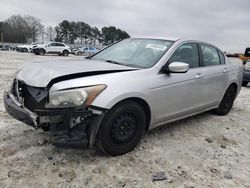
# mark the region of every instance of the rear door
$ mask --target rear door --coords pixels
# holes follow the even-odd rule
[[[51,44],[50,42],[50,46],[49,44],[47,48],[47,53],[57,53],[58,52],[57,43],[52,42]]]
[[[209,106],[214,106],[218,104],[224,94],[227,83],[229,73],[229,69],[228,65],[225,64],[225,57],[223,53],[219,50],[212,46],[205,44],[200,43],[199,45],[199,49],[201,56],[201,67],[202,65],[201,72],[200,72],[202,77],[201,82],[202,80],[202,89],[201,91],[204,105]]]
[[[57,51],[58,53],[62,53],[65,48],[65,45],[61,43],[57,43]]]

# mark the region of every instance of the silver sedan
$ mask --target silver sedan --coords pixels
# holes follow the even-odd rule
[[[15,118],[29,125],[51,131],[54,145],[60,147],[75,147],[96,146],[109,155],[121,155],[134,149],[145,132],[161,125],[181,119],[210,110],[219,115],[226,115],[231,109],[235,99],[241,88],[242,78],[242,65],[228,63],[222,51],[213,45],[204,42],[174,38],[129,38],[110,46],[94,55],[83,60],[75,59],[67,59],[27,64],[18,72],[10,90],[6,92],[4,98],[6,110]]]

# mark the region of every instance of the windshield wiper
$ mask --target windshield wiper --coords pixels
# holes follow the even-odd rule
[[[90,56],[85,57],[85,59],[92,59],[92,58],[91,54]]]
[[[123,64],[112,60],[107,60],[105,61],[113,64],[116,64],[125,66],[127,66]]]

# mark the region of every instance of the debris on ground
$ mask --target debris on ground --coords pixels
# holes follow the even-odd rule
[[[160,181],[167,180],[167,175],[166,177],[165,172],[160,171],[162,172],[156,172],[156,173],[152,175],[152,181]]]

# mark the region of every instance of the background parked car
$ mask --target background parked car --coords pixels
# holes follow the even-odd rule
[[[31,43],[33,44],[20,45],[16,47],[16,51],[25,52],[25,53],[33,51],[31,50],[39,44],[37,43]]]
[[[245,86],[247,86],[248,82],[250,82],[250,60],[249,60],[244,63],[242,64],[244,64],[243,79],[242,85]]]
[[[44,45],[38,45],[33,49],[33,53],[35,53],[37,55],[45,55],[46,53],[51,54],[56,54],[65,56],[69,56],[67,55],[70,54],[71,50],[71,48],[65,44],[64,43],[56,42],[50,42]]]
[[[99,50],[99,49],[92,47],[82,47],[76,50],[72,51],[73,54],[78,55],[92,55],[98,52]]]

